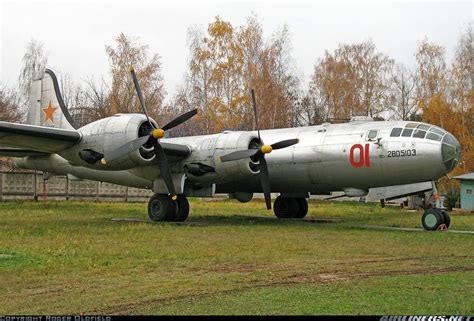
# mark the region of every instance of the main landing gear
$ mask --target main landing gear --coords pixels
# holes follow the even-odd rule
[[[442,209],[432,208],[425,211],[422,217],[422,224],[425,230],[431,231],[448,229],[450,225],[450,217],[448,213]]]
[[[186,220],[189,214],[189,203],[187,199],[184,195],[177,195],[176,200],[173,200],[170,195],[164,194],[154,194],[150,199],[148,205],[148,214],[150,219],[154,221],[167,221],[182,222]]]
[[[303,218],[307,215],[308,209],[308,201],[304,198],[299,198],[285,197],[280,195],[276,199],[274,203],[274,211],[275,215],[279,218]]]

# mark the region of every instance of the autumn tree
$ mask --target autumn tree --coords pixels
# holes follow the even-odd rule
[[[451,75],[449,83],[449,97],[452,107],[452,115],[454,115],[457,123],[453,131],[460,141],[463,151],[463,162],[461,163],[462,171],[467,172],[474,170],[474,90],[473,86],[474,82],[474,62],[473,45],[474,41],[473,36],[473,25],[471,22],[460,35],[451,69]]]
[[[28,104],[30,97],[30,91],[31,85],[33,81],[36,77],[40,76],[46,67],[48,59],[47,54],[44,49],[42,43],[34,39],[33,39],[27,44],[26,51],[22,59],[22,67],[20,72],[19,81],[19,86],[21,98],[21,103],[24,107]]]
[[[417,94],[418,103],[421,108],[426,108],[432,98],[436,95],[446,95],[447,77],[447,72],[445,58],[445,50],[442,46],[432,43],[430,43],[426,38],[420,45],[415,55],[417,63],[417,75],[418,79]]]
[[[181,111],[198,107],[201,111],[192,124],[186,124],[187,133],[215,133],[225,129],[244,130],[254,129],[254,119],[250,96],[250,89],[255,88],[260,120],[262,128],[271,128],[292,126],[293,107],[296,103],[294,91],[297,86],[297,79],[293,74],[290,64],[291,58],[289,51],[289,34],[286,28],[274,34],[268,41],[264,40],[262,27],[254,17],[249,18],[244,26],[236,27],[216,16],[215,22],[210,23],[206,33],[197,28],[191,29],[189,33],[189,69],[185,83],[180,89],[174,100],[175,107]]]
[[[163,79],[162,80],[160,58],[158,54],[149,55],[149,47],[138,42],[138,39],[129,38],[122,33],[115,38],[115,46],[106,46],[106,52],[109,58],[112,80],[109,96],[110,109],[112,114],[119,113],[143,113],[130,74],[130,69],[133,65],[137,74],[149,114],[153,117],[157,117],[160,113],[160,109],[163,103],[165,93]]]
[[[391,77],[394,61],[384,54],[376,51],[375,45],[371,40],[362,43],[348,44],[341,44],[332,54],[326,51],[325,55],[315,66],[311,80],[309,93],[320,95],[317,99],[324,103],[323,108],[327,110],[328,116],[334,119],[348,119],[354,116],[379,115],[390,108],[390,97]]]

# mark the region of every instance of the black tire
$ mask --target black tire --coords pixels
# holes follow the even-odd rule
[[[433,208],[425,211],[422,217],[422,224],[425,230],[432,231],[434,231],[438,229],[438,228],[441,224],[445,224],[444,216],[440,210],[438,209],[433,209]]]
[[[148,214],[150,219],[154,221],[171,221],[175,215],[176,209],[176,205],[170,197],[169,195],[159,194],[154,194],[150,199],[148,205]]]
[[[441,210],[441,212],[443,216],[444,220],[444,224],[446,225],[446,228],[449,228],[451,221],[450,216],[445,210]]]
[[[307,198],[296,198],[296,200],[298,204],[298,210],[295,215],[294,217],[297,218],[303,218],[307,215],[308,211],[308,201],[305,199]]]
[[[275,215],[279,218],[294,218],[296,214],[299,210],[299,203],[295,200],[297,199],[280,196],[278,196],[275,201],[274,204],[274,211]]]
[[[189,203],[185,195],[177,195],[177,198],[175,202],[176,206],[176,211],[174,216],[173,217],[173,221],[179,222],[183,222],[184,221],[188,218],[189,214]]]

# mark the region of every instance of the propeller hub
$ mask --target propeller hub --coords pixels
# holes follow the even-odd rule
[[[165,131],[163,129],[159,128],[160,129],[156,129],[152,131],[152,134],[153,138],[158,139],[160,139],[164,137],[165,135]]]
[[[260,150],[263,154],[267,154],[271,152],[274,149],[269,145],[263,145],[260,149]]]
[[[106,159],[104,158],[102,158],[100,162],[101,162],[102,165],[106,165],[107,163]]]

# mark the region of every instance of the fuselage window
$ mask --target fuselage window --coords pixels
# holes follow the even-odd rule
[[[434,133],[430,132],[429,131],[426,137],[428,139],[436,141],[441,141],[441,136],[438,135]]]
[[[424,138],[426,133],[426,131],[420,130],[417,129],[417,131],[416,129],[413,135],[413,137],[418,138]]]
[[[402,133],[402,137],[411,137],[411,135],[413,131],[413,129],[404,129]]]
[[[406,124],[405,128],[415,128],[419,125],[416,123],[410,123]]]
[[[391,132],[390,137],[399,137],[402,131],[402,128],[393,128]]]
[[[378,134],[378,130],[370,130],[367,136],[368,141],[369,140],[372,140],[376,138]]]

